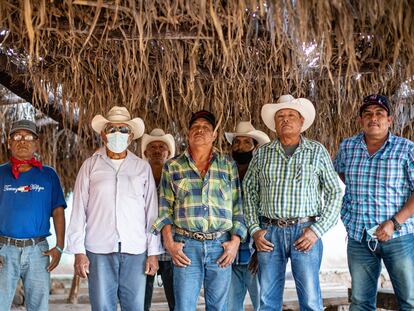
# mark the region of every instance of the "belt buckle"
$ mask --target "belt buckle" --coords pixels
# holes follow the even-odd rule
[[[285,228],[289,226],[287,225],[289,225],[287,220],[283,219],[280,219],[280,218],[276,220],[276,223],[278,227]]]
[[[203,233],[199,232],[195,232],[194,234],[193,232],[193,238],[200,241],[204,241],[206,237],[205,236]]]

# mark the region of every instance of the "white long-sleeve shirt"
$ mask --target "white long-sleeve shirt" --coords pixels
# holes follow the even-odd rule
[[[149,164],[129,151],[125,159],[117,170],[106,153],[105,147],[102,147],[83,163],[77,176],[74,191],[73,208],[67,232],[67,251],[74,254],[85,253],[85,249],[94,253],[105,254],[119,251],[119,243],[121,243],[121,252],[132,254],[141,254],[147,250],[149,256],[163,253],[160,237],[149,232],[154,221],[158,216],[158,201],[156,188],[151,169]]]

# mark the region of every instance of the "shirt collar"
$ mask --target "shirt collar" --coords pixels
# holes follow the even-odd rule
[[[387,139],[381,147],[375,154],[379,151],[380,151],[386,148],[390,145],[390,146],[394,145],[395,141],[395,135],[393,135],[389,130],[388,134],[388,138]],[[368,152],[367,150],[367,146],[364,137],[364,133],[360,133],[357,138],[358,139],[360,143],[360,147]]]
[[[298,147],[298,149],[312,149],[311,144],[310,146],[309,140],[302,135],[300,135],[300,141]],[[279,139],[276,139],[268,145],[270,146],[268,147],[279,150],[282,148],[282,144],[281,144]]]
[[[112,160],[107,156],[106,147],[104,146],[102,147],[101,147],[93,154],[108,160]],[[130,158],[133,157],[133,153],[127,149],[127,154],[125,158],[124,158],[125,160]]]

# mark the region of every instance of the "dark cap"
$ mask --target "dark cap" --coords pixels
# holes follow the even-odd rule
[[[36,125],[35,123],[29,120],[18,120],[13,123],[10,131],[10,135],[19,130],[24,130],[29,131],[35,135],[38,136]]]
[[[386,96],[385,96],[378,94],[374,94],[367,96],[364,98],[362,106],[361,106],[359,111],[360,117],[365,108],[372,105],[377,105],[387,111],[388,115],[392,114],[391,113],[391,110],[389,102]]]
[[[193,113],[189,123],[189,127],[191,127],[191,126],[197,119],[202,118],[209,122],[212,125],[213,129],[215,128],[216,124],[215,116],[210,112],[206,110],[203,110]]]

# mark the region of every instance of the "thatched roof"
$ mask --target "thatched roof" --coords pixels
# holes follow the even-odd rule
[[[148,131],[156,127],[162,127],[183,141],[190,113],[201,108],[211,109],[222,121],[220,131],[231,130],[240,119],[252,119],[257,128],[266,130],[260,118],[260,107],[286,93],[308,98],[315,104],[317,112],[316,122],[306,135],[324,143],[333,154],[340,140],[357,132],[356,111],[364,95],[378,92],[388,95],[396,108],[398,123],[394,129],[412,139],[412,113],[414,62],[414,2],[406,0],[358,0],[194,1],[75,0],[71,1],[0,1],[0,56],[1,84],[19,93],[37,109],[57,122],[44,127],[45,138],[42,155],[57,167],[69,190],[79,165],[98,145],[98,140],[90,128],[90,121],[94,115],[108,111],[114,105],[125,105],[135,115],[143,118]],[[0,114],[5,120],[5,130],[16,114],[10,112],[11,106],[6,100]],[[1,158],[5,159],[6,148],[3,143]],[[219,143],[224,142],[222,134]]]

